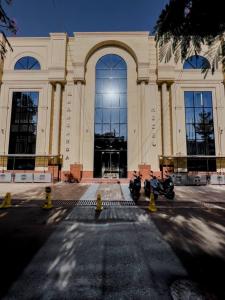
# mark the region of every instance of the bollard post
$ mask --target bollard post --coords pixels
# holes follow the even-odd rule
[[[7,192],[1,205],[0,204],[0,208],[8,208],[12,207],[12,204],[11,193]]]
[[[151,212],[156,212],[157,210],[157,209],[155,205],[154,193],[152,191],[150,194],[150,200],[148,210]]]
[[[46,187],[45,190],[45,202],[43,206],[43,209],[49,209],[53,208],[52,199],[51,191],[51,187]]]
[[[100,193],[98,193],[97,196],[96,205],[96,209],[95,210],[99,212],[103,210],[102,202],[102,198]]]

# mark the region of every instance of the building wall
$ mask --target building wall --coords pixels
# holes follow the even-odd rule
[[[183,64],[166,63],[159,62],[154,39],[148,32],[110,32],[106,33],[77,33],[70,37],[63,33],[54,33],[45,38],[10,38],[10,42],[13,48],[13,52],[9,50],[4,61],[0,63],[1,68],[0,117],[0,156],[8,154],[12,98],[12,92],[17,91],[39,91],[39,98],[36,155],[63,155],[63,171],[69,171],[75,168],[85,177],[93,177],[94,153],[94,116],[95,94],[95,67],[99,58],[107,54],[116,54],[122,57],[127,63],[128,77],[128,173],[143,166],[159,172],[159,156],[172,156],[187,155],[186,141],[184,91],[212,91],[216,150],[216,156],[225,156],[225,112],[224,79],[221,69],[204,77],[200,70],[183,70]],[[33,56],[41,63],[41,71],[14,71],[14,64],[23,56]]]

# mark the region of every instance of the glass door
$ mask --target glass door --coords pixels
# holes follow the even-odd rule
[[[105,178],[119,178],[119,156],[120,158],[119,152],[103,152],[102,155],[102,177]]]

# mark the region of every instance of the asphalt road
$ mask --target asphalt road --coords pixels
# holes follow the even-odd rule
[[[17,300],[24,299],[152,299],[178,299],[182,300],[191,299],[205,299],[210,300],[225,299],[224,279],[225,275],[225,212],[224,203],[216,200],[216,193],[222,198],[222,191],[214,189],[211,203],[202,203],[205,201],[179,201],[158,203],[158,211],[152,215],[143,207],[125,207],[121,206],[107,207],[100,214],[96,214],[93,206],[69,207],[58,207],[46,212],[40,209],[36,202],[30,207],[26,201],[18,207],[0,211],[0,238],[1,242],[0,253],[0,298]],[[94,199],[98,186],[92,186],[80,199]],[[209,192],[200,190],[199,199],[203,198],[203,193]],[[129,193],[124,195],[124,200],[128,200]],[[104,195],[108,197],[108,192]]]
[[[147,213],[141,209],[131,208],[109,208],[108,220],[95,215],[94,208],[76,208],[67,217],[50,237],[12,287],[4,299],[113,299],[171,299],[170,287],[175,280],[189,277],[171,248],[164,240]]]

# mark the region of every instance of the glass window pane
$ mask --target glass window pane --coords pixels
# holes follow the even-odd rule
[[[186,124],[186,131],[187,139],[190,140],[195,140],[195,128],[193,124]]]
[[[119,101],[119,95],[117,94],[113,95],[111,95],[111,100],[112,102],[111,103],[113,108],[118,108],[120,104]]]
[[[202,107],[203,105],[203,97],[201,92],[195,92],[194,97],[194,103],[195,107]]]
[[[206,142],[202,141],[197,140],[196,143],[197,150],[196,148],[196,150],[198,155],[205,155],[206,153],[205,143]]]
[[[125,124],[120,124],[120,137],[124,137],[125,141],[127,138],[127,125]]]
[[[39,94],[38,92],[33,92],[29,93],[31,95],[29,95],[32,102],[32,106],[37,107],[38,106],[38,102]]]
[[[213,124],[205,124],[204,127],[204,131],[205,129],[204,134],[207,140],[214,135],[214,131]]]
[[[111,109],[111,122],[114,123],[119,123],[120,122],[119,117],[119,109]]]
[[[95,124],[95,134],[102,134],[102,124]]]
[[[99,78],[97,79],[102,78],[106,78],[107,80],[108,76],[108,70],[107,69],[103,70],[105,69],[99,69],[97,70],[96,71],[96,78]]]
[[[194,93],[192,92],[185,92],[185,106],[186,108],[190,107],[194,107]]]
[[[122,108],[126,108],[127,106],[127,95],[125,94],[120,94],[120,107]]]
[[[210,108],[204,108],[204,123],[211,124],[209,123],[213,124],[213,119],[212,115],[213,117],[212,109]]]
[[[195,108],[195,122],[198,123],[204,123],[204,119],[203,108]]]
[[[109,123],[110,121],[110,109],[103,109],[103,123]]]
[[[206,107],[212,107],[212,93],[210,92],[204,92],[202,93],[203,95],[203,99],[205,108]]]
[[[118,70],[112,70],[111,73],[112,77],[115,78],[122,78],[126,79],[127,77],[127,72],[126,70],[122,70],[116,69]]]
[[[103,104],[103,99],[102,94],[96,94],[96,108],[102,108]]]
[[[112,104],[111,105],[112,101],[112,95],[110,94],[103,94],[103,107],[106,108],[110,108]]]
[[[109,134],[111,132],[110,129],[110,124],[103,124],[103,134]]]
[[[103,114],[102,109],[96,109],[95,120],[96,123],[102,123],[103,118]]]
[[[102,80],[96,79],[96,93],[101,93],[102,91],[102,87],[101,89],[102,84]]]
[[[113,136],[118,137],[119,137],[119,124],[111,124],[111,131],[113,135]]]
[[[196,155],[197,151],[196,153],[196,141],[190,140],[192,141],[187,141],[187,154],[190,155]]]
[[[127,123],[127,109],[120,109],[120,123]]]
[[[208,153],[206,154],[211,155],[215,155],[215,144],[214,137],[212,141],[211,139],[208,143],[207,151]]]
[[[187,108],[186,111],[186,123],[194,123],[195,121],[194,108]]]

